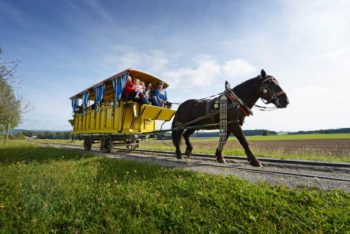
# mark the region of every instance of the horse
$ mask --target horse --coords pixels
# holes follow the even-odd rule
[[[286,108],[289,103],[287,95],[280,86],[276,78],[268,74],[262,69],[260,73],[257,77],[248,80],[238,85],[232,89],[229,88],[224,94],[227,98],[226,106],[227,110],[226,119],[227,117],[226,134],[220,134],[220,141],[215,153],[216,158],[219,163],[226,163],[222,154],[223,148],[227,140],[232,132],[244,149],[248,161],[252,166],[261,167],[262,165],[258,159],[254,155],[250,149],[248,142],[243,132],[242,127],[245,118],[253,113],[250,110],[255,104],[260,97],[266,105],[270,103],[275,104],[275,108]],[[172,141],[176,149],[175,153],[177,159],[182,159],[182,153],[180,147],[182,135],[186,144],[185,155],[190,158],[193,148],[189,137],[194,133],[196,129],[204,129],[206,130],[219,129],[220,115],[218,105],[222,96],[212,99],[191,99],[181,103],[175,115],[172,125]],[[232,95],[226,95],[230,93]]]

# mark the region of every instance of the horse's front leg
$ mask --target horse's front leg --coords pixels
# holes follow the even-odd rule
[[[215,155],[218,162],[221,163],[226,163],[226,161],[223,156],[222,153],[224,147],[231,132],[228,132],[224,135],[220,135],[219,140],[219,144],[216,150],[216,151]]]
[[[247,156],[247,159],[251,165],[257,167],[261,167],[262,165],[259,160],[255,157],[250,149],[248,142],[246,139],[246,138],[243,133],[242,129],[240,125],[235,125],[235,126],[233,129],[233,133],[239,141],[242,146],[244,149]]]

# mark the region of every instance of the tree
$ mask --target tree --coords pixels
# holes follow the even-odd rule
[[[262,135],[263,136],[269,136],[270,134],[271,133],[267,130],[263,130]]]
[[[14,91],[12,87],[9,82],[14,76],[14,70],[17,66],[17,63],[6,63],[2,61],[1,56],[2,51],[0,47],[0,130],[6,131],[5,144],[9,135],[10,129],[16,127],[19,123],[21,118],[21,114],[23,110],[21,99],[16,96]],[[26,106],[28,105],[23,105]]]
[[[0,47],[0,78],[2,78],[8,81],[14,81],[15,70],[17,67],[19,62],[17,61],[6,62],[2,61],[2,56],[1,58],[2,53],[2,49]]]
[[[16,97],[12,88],[5,79],[1,78],[0,79],[0,125],[3,130],[7,130],[6,131],[5,143],[7,141],[9,134],[11,128],[15,127],[19,124],[21,116],[21,104],[20,100]]]

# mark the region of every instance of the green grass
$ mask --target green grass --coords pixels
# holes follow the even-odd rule
[[[234,177],[223,177],[192,172],[124,160],[108,159],[60,149],[38,147],[24,142],[14,141],[0,147],[0,233],[18,232],[45,233],[49,232],[70,233],[77,231],[81,233],[132,233],[149,232],[154,233],[241,232],[262,233],[285,232],[289,233],[330,232],[344,233],[350,229],[350,194],[339,191],[326,192],[315,189],[292,189],[281,186],[273,186],[263,183],[253,184]]]
[[[74,140],[73,143],[71,139],[31,139],[27,141],[30,141],[28,142],[39,143],[53,143],[66,144],[83,145],[83,140]]]

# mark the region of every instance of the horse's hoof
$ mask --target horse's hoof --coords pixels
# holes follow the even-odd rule
[[[217,157],[217,161],[220,163],[226,163],[226,160],[222,157]]]
[[[190,157],[192,152],[193,151],[187,151],[186,149],[185,155],[188,157]]]
[[[176,158],[178,159],[182,159],[182,155],[177,155]]]
[[[261,164],[259,160],[253,160],[249,161],[251,163],[249,164],[255,167],[263,167],[263,165]]]

